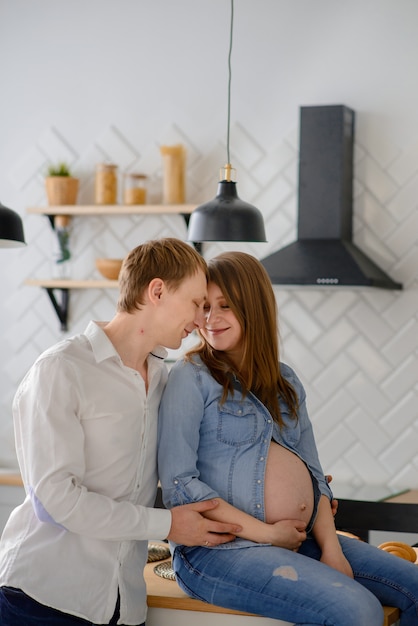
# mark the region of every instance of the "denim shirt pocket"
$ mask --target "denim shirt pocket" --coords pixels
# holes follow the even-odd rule
[[[251,402],[247,401],[227,401],[222,404],[218,403],[218,409],[217,440],[222,443],[232,446],[238,446],[247,445],[255,442],[257,438],[258,425],[258,421],[255,409]]]

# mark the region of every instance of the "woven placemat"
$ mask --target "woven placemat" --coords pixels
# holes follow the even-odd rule
[[[168,579],[174,581],[176,580],[174,570],[172,569],[172,565],[171,558],[169,561],[165,561],[161,563],[154,567],[154,573],[161,577],[165,579]]]
[[[170,555],[170,550],[168,544],[164,544],[148,542],[148,557],[147,561],[148,563],[157,561],[161,561],[167,559]]]

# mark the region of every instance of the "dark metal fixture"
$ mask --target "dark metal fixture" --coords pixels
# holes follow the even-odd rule
[[[369,258],[352,242],[353,200],[353,157],[355,112],[344,105],[321,106],[301,107],[300,112],[299,208],[297,240],[262,260],[274,284],[335,286],[354,286],[377,287],[388,289],[402,289],[402,285],[394,281]]]
[[[6,207],[0,202],[0,247],[6,248],[21,247],[26,245],[24,237],[23,224],[19,215],[14,211]]]
[[[230,162],[229,140],[230,130],[231,60],[233,26],[234,4],[232,0],[231,2],[230,43],[228,61],[229,74],[228,89],[227,143],[227,163],[222,169],[216,197],[212,200],[197,207],[191,214],[188,232],[188,240],[195,242],[212,241],[266,241],[263,217],[260,211],[252,205],[241,200],[238,196],[235,182],[232,176],[233,167]]]

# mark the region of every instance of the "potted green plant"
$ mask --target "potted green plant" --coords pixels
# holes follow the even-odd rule
[[[51,164],[48,168],[45,180],[49,206],[76,205],[78,190],[79,180],[72,176],[69,165],[63,161],[56,164]],[[56,237],[54,255],[54,277],[61,278],[69,278],[70,274],[70,262],[71,254],[70,247],[71,217],[68,215],[62,215],[56,214],[54,218],[53,224]]]
[[[71,205],[76,204],[78,191],[79,182],[78,178],[73,177],[67,163],[63,162],[59,162],[58,164],[48,166],[47,175],[45,179],[47,196],[49,205]]]

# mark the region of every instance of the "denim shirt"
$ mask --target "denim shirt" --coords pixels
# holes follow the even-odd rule
[[[298,421],[290,418],[288,405],[279,397],[280,406],[284,427],[280,428],[263,404],[251,392],[245,396],[236,388],[221,405],[223,388],[211,375],[198,356],[192,362],[178,361],[171,370],[159,409],[159,436],[158,469],[163,495],[164,505],[169,508],[188,503],[219,497],[256,518],[265,522],[264,493],[265,468],[271,439],[294,452],[304,461],[311,475],[314,493],[314,511],[307,530],[312,528],[321,494],[332,497],[319,461],[311,423],[306,408],[305,392],[301,382],[290,367],[280,363],[281,373],[291,384],[296,392],[299,400]],[[242,539],[238,539],[225,547],[237,547],[253,543]],[[278,476],[277,480],[286,480],[285,476]]]

